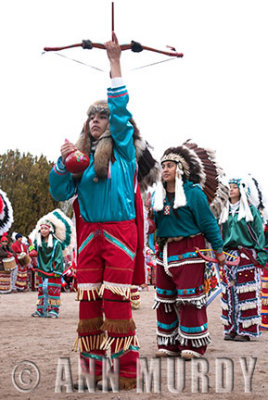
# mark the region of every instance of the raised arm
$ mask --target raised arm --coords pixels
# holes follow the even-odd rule
[[[121,54],[121,49],[116,35],[113,31],[112,36],[112,41],[109,41],[104,44],[107,51],[107,55],[110,62],[110,76],[111,78],[122,77],[121,70],[120,58]]]
[[[105,47],[107,51],[107,55],[110,62],[110,76],[112,80],[111,84],[111,88],[108,89],[108,104],[110,111],[110,116],[109,118],[111,135],[114,141],[115,147],[124,158],[130,161],[135,160],[135,150],[133,142],[133,135],[134,129],[130,122],[132,115],[127,109],[127,106],[129,98],[127,90],[122,78],[120,59],[121,53],[121,49],[116,36],[113,31],[113,40],[105,43]]]

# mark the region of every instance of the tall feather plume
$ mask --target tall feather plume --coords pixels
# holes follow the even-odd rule
[[[262,186],[253,175],[249,173],[244,179],[247,185],[249,191],[248,196],[249,201],[260,211],[265,222],[268,220],[268,214],[267,199],[263,190]]]
[[[225,175],[222,168],[218,164],[216,161],[215,152],[212,150],[203,148],[194,143],[188,140],[182,145],[187,148],[192,152],[194,152],[198,160],[200,171],[197,175],[202,188],[207,197],[211,209],[215,217],[218,218],[220,214],[222,209],[226,203],[228,199],[229,189],[227,184],[225,181]]]

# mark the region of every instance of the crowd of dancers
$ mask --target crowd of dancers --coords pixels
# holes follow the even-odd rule
[[[227,181],[215,158],[215,153],[199,146],[191,141],[165,149],[159,163],[153,158],[148,143],[142,138],[132,115],[127,108],[129,95],[122,77],[120,61],[121,49],[114,32],[113,39],[105,44],[110,68],[111,85],[107,93],[107,101],[97,101],[90,106],[80,135],[75,145],[66,139],[60,150],[61,154],[49,175],[50,193],[57,202],[73,199],[74,223],[58,208],[38,220],[28,249],[22,242],[22,235],[17,234],[15,242],[9,247],[7,234],[13,219],[5,220],[10,203],[2,191],[1,260],[0,291],[9,270],[11,290],[26,291],[29,267],[38,275],[38,296],[36,309],[31,315],[36,318],[58,318],[64,270],[64,257],[75,249],[75,288],[79,305],[79,320],[74,348],[80,351],[82,374],[90,373],[90,360],[94,358],[96,383],[99,389],[103,388],[102,373],[102,362],[108,351],[112,360],[120,359],[120,389],[131,389],[136,386],[137,362],[139,358],[139,342],[131,310],[140,306],[140,289],[149,283],[155,286],[155,300],[157,339],[156,357],[180,357],[187,360],[204,356],[210,341],[207,313],[207,305],[221,291],[223,340],[247,342],[258,337],[261,329],[268,329],[268,301],[267,238],[265,206],[260,197],[260,189],[252,177],[247,181],[236,175]],[[252,187],[248,181],[254,182],[259,198],[254,203]],[[147,252],[148,274],[145,267],[145,250],[147,244]],[[87,160],[85,170],[81,169],[81,160]],[[146,201],[143,200],[146,193],[150,193]]]

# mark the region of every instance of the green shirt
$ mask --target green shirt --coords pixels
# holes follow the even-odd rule
[[[253,218],[253,222],[246,222],[245,217],[238,221],[238,215],[239,209],[237,209],[233,215],[231,211],[229,211],[229,216],[227,221],[222,224],[222,236],[225,250],[232,249],[236,249],[240,246],[247,248],[251,248],[256,250],[257,256],[257,260],[261,265],[265,265],[267,260],[267,254],[264,249],[265,240],[262,223],[262,219],[260,214],[256,207],[250,204],[250,208]]]
[[[214,250],[220,253],[224,249],[219,227],[215,218],[210,209],[207,198],[204,192],[202,191],[201,186],[190,181],[186,180],[183,185],[184,190],[187,202],[186,206],[181,207],[174,211],[173,206],[173,201],[169,202],[166,196],[165,201],[165,205],[170,207],[170,214],[166,216],[164,210],[157,212],[154,211],[154,217],[156,224],[158,237],[187,237],[201,233],[202,233],[211,244]],[[154,206],[155,193],[152,194],[152,206]]]
[[[61,243],[57,239],[53,238],[53,248],[49,247],[48,246],[46,241],[42,240],[42,246],[37,247],[38,256],[37,259],[38,264],[37,269],[38,273],[42,276],[48,277],[49,276],[54,277],[57,275],[61,275],[63,271],[64,264],[63,263],[63,256]]]

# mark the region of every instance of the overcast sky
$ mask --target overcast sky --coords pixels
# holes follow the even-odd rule
[[[165,56],[147,52],[138,55],[125,50],[122,55],[123,74],[130,93],[129,106],[144,138],[154,146],[154,154],[158,159],[167,147],[179,145],[190,137],[199,144],[216,150],[218,159],[229,175],[253,174],[267,193],[268,185],[266,176],[267,164],[268,100],[268,8],[266,0],[164,0],[115,0],[115,30],[121,43],[129,43],[132,39],[147,45],[164,49],[167,44],[184,53],[184,58],[137,70],[132,68],[164,60]],[[85,39],[90,39],[94,42],[103,42],[111,38],[111,0],[9,0],[1,3],[1,22],[0,26],[1,48],[1,116],[0,120],[1,144],[1,153],[17,148],[22,152],[29,152],[36,155],[44,154],[51,162],[57,159],[60,147],[65,138],[75,142],[86,118],[87,107],[95,100],[106,97],[106,89],[109,84],[107,56],[103,50],[84,50],[80,48],[64,51],[60,54],[106,70],[100,72],[52,53],[41,54],[44,46],[58,46],[78,43]]]

